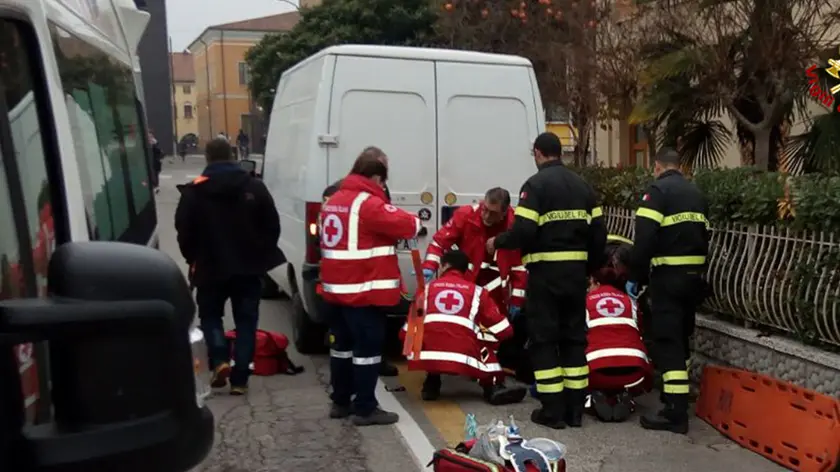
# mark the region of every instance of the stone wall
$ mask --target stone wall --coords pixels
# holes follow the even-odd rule
[[[691,371],[691,377],[694,382],[698,382],[704,365],[708,363],[733,367],[752,371],[778,378],[840,399],[840,355],[815,348],[778,336],[761,336],[757,331],[741,327],[704,315],[698,314],[694,343],[694,353]]]

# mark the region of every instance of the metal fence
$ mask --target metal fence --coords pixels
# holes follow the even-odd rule
[[[775,227],[729,223],[712,229],[707,277],[714,293],[705,302],[706,310],[729,315],[747,322],[770,327],[836,345],[840,345],[840,262],[840,237],[836,234],[792,231]],[[632,238],[634,230],[634,213],[625,209],[609,208],[604,212],[610,233]]]

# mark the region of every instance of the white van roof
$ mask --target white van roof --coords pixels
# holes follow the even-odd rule
[[[526,58],[520,56],[486,53],[470,51],[432,48],[372,45],[352,45],[344,45],[332,46],[324,49],[289,69],[286,73],[290,72],[308,63],[327,55],[350,56],[414,60],[471,63],[532,67],[531,62]]]

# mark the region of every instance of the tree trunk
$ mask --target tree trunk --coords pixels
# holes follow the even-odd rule
[[[754,149],[754,165],[762,170],[769,170],[770,154],[770,144],[771,140],[772,128],[761,129],[753,133],[755,142]]]
[[[585,119],[580,122],[580,126],[578,129],[577,143],[575,149],[575,166],[584,166],[588,164],[586,160],[589,147],[591,128],[591,119]]]

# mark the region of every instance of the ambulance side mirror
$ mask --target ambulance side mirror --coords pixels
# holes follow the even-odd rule
[[[0,403],[0,418],[18,418],[13,424],[0,420],[0,440],[11,437],[13,446],[0,461],[3,465],[11,452],[12,470],[63,472],[83,470],[150,470],[176,472],[190,470],[208,454],[214,439],[213,415],[196,396],[196,373],[189,330],[196,310],[187,282],[176,263],[164,253],[147,246],[112,242],[80,242],[63,244],[52,254],[48,274],[49,298],[0,301],[0,356],[16,344],[47,341],[45,358],[34,358],[50,386],[41,388],[42,406],[51,410],[50,423],[26,428],[23,423],[22,397]],[[20,376],[6,371],[7,365],[0,361],[0,379],[13,385],[8,391],[21,396]]]
[[[255,177],[261,177],[260,173],[256,172],[257,164],[255,160],[242,159],[244,160],[239,161],[240,167],[251,175]]]

